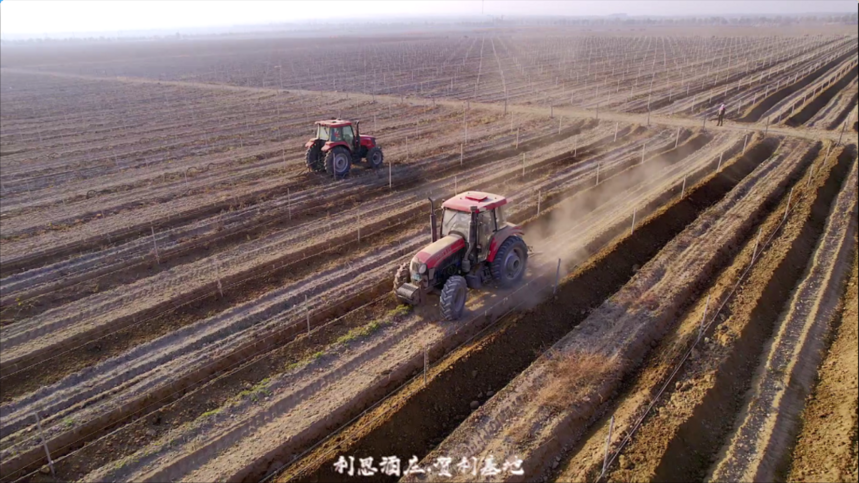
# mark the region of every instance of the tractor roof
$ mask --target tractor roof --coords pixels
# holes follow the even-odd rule
[[[442,204],[444,208],[465,212],[470,212],[472,207],[476,208],[478,212],[487,211],[506,204],[507,200],[505,197],[485,192],[471,191],[466,191],[447,200]]]
[[[326,127],[341,127],[351,125],[353,124],[353,121],[344,120],[340,119],[333,119],[329,120],[315,121],[315,125],[320,125]]]

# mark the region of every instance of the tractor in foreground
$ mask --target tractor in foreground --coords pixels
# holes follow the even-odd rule
[[[478,289],[490,284],[506,288],[518,283],[525,274],[528,256],[528,247],[522,238],[522,229],[505,221],[502,207],[507,204],[507,199],[498,195],[483,192],[469,191],[444,201],[442,221],[439,232],[432,199],[430,199],[431,210],[432,243],[422,249],[408,262],[399,267],[394,279],[394,291],[399,301],[416,306],[425,302],[429,293],[439,292],[439,309],[446,320],[458,320],[463,313],[468,289]]]
[[[377,144],[374,136],[359,135],[359,121],[351,121],[338,119],[315,121],[316,129],[315,137],[306,142],[306,166],[314,172],[325,172],[330,176],[341,178],[346,177],[349,173],[353,164],[360,163],[363,158],[370,168],[378,168],[382,166],[384,157],[381,149]]]

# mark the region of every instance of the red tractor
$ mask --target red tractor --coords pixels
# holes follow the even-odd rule
[[[383,163],[383,154],[381,148],[376,145],[375,137],[359,135],[359,121],[350,121],[338,119],[327,120],[315,122],[317,129],[315,138],[311,139],[305,144],[306,150],[306,166],[314,171],[319,172],[325,171],[328,175],[342,178],[348,175],[351,169],[351,165],[365,159],[368,165],[373,168],[380,168]]]
[[[505,197],[483,192],[466,192],[444,201],[441,231],[437,231],[435,211],[430,198],[431,209],[432,243],[419,251],[411,260],[400,267],[395,275],[394,290],[399,300],[412,305],[418,305],[424,302],[427,294],[433,291],[440,291],[440,310],[446,320],[455,320],[462,316],[469,287],[475,289],[492,282],[502,287],[509,287],[520,281],[525,273],[529,249],[522,238],[523,232],[520,227],[505,222],[502,208],[507,202]]]

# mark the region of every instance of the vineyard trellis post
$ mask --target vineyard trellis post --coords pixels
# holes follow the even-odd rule
[[[155,256],[157,265],[161,266],[160,265],[160,259],[157,244],[156,236],[155,235],[154,228],[152,225],[150,226],[151,230],[153,243],[154,251]]]
[[[632,216],[631,229],[630,234],[631,236],[634,232],[635,223],[637,208],[634,208]]]
[[[602,479],[605,474],[607,470],[610,444],[615,420],[615,416],[613,414],[610,421],[608,433],[606,437],[604,451],[604,459],[601,473],[599,479]]]
[[[34,414],[36,421],[40,439],[45,452],[47,458],[48,464],[52,477],[56,478],[54,464],[48,447],[46,438],[45,438],[41,423],[41,419],[37,410]]]
[[[427,384],[428,358],[428,345],[424,344],[424,360],[423,381],[425,387]]]
[[[755,263],[754,262],[757,256],[757,251],[759,244],[762,231],[762,227],[759,227],[758,234],[757,234],[752,256],[751,263]]]
[[[553,295],[557,294],[557,290],[559,285],[560,275],[561,260],[559,257],[557,265],[555,283],[553,289]]]
[[[710,302],[711,294],[708,294],[707,300],[705,306],[703,315],[701,319],[698,337],[697,342],[700,342],[704,332],[705,328],[705,322],[709,307]]]
[[[310,312],[309,309],[308,297],[305,293],[305,304],[304,302],[306,319],[306,320],[307,329],[308,335],[311,331]]]

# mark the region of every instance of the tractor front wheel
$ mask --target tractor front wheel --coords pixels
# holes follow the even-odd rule
[[[384,157],[381,148],[377,147],[373,147],[367,152],[366,159],[370,167],[374,169],[380,168],[383,164]]]
[[[325,168],[326,172],[329,176],[333,176],[337,178],[341,178],[345,177],[349,174],[351,167],[351,153],[345,148],[339,146],[330,150],[325,157]]]
[[[489,267],[493,277],[501,287],[506,288],[510,287],[521,280],[525,272],[527,261],[527,247],[523,240],[517,236],[511,236],[504,241],[495,256]]]
[[[440,300],[439,304],[442,316],[447,320],[457,320],[462,316],[467,296],[467,283],[465,277],[454,275],[447,280],[441,292]]]
[[[306,165],[309,169],[313,171],[318,172],[324,171],[325,167],[323,161],[323,155],[321,151],[321,144],[316,143],[306,150]]]
[[[393,291],[396,295],[397,290],[404,284],[409,282],[410,273],[409,272],[409,262],[404,262],[398,269],[396,272],[393,283]]]

